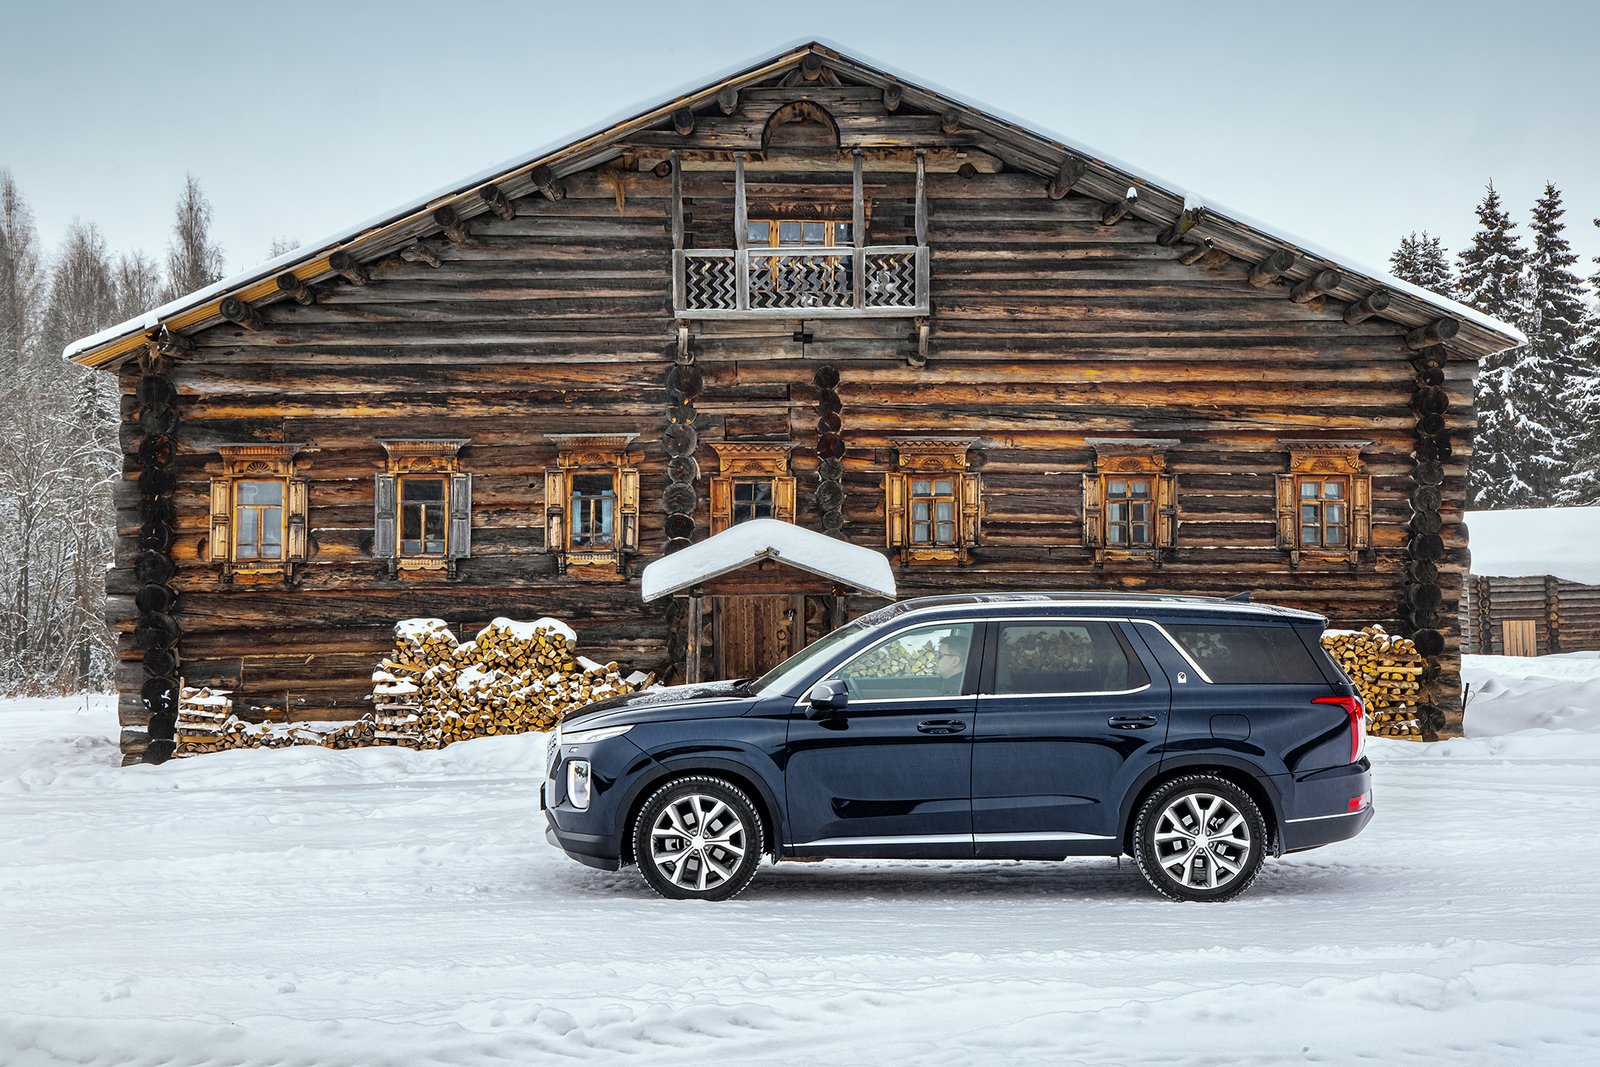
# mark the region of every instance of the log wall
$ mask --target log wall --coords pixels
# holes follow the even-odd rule
[[[368,284],[321,282],[310,306],[286,299],[259,308],[261,329],[225,324],[194,334],[195,351],[174,357],[170,377],[177,387],[175,579],[184,679],[237,690],[239,707],[262,717],[349,718],[364,710],[370,672],[399,617],[438,616],[467,631],[497,616],[557,615],[575,625],[585,654],[647,670],[667,667],[672,636],[667,605],[642,605],[635,576],[668,540],[659,501],[667,480],[663,436],[678,335],[671,305],[671,179],[652,173],[666,151],[642,141],[633,170],[568,175],[564,199],[516,198],[511,221],[487,214],[468,220],[469,240],[425,239],[443,265],[378,261]],[[980,438],[970,454],[983,473],[987,523],[969,566],[901,568],[901,595],[1034,588],[1161,591],[1227,595],[1249,588],[1258,600],[1313,608],[1345,628],[1377,623],[1400,630],[1416,419],[1408,404],[1417,386],[1401,327],[1378,318],[1347,326],[1340,302],[1291,303],[1284,283],[1252,288],[1238,260],[1212,270],[1177,262],[1184,249],[1157,244],[1158,227],[1132,217],[1104,226],[1102,202],[1075,194],[1052,201],[1041,178],[1010,170],[973,148],[979,173],[959,177],[954,160],[928,174],[933,307],[930,362],[914,368],[915,328],[909,318],[697,323],[690,350],[706,384],[693,402],[701,480],[696,538],[705,536],[704,479],[716,469],[707,440],[750,436],[793,440],[802,524],[817,527],[819,367],[834,367],[842,410],[842,536],[866,546],[884,544],[883,474],[892,468],[895,436],[946,433]],[[543,538],[544,471],[557,457],[547,434],[634,433],[642,484],[640,548],[625,581],[591,582],[557,575]],[[373,556],[373,475],[384,468],[383,437],[469,437],[460,464],[475,477],[472,552],[452,580],[436,572],[394,578]],[[218,445],[249,440],[304,442],[295,471],[310,481],[309,558],[292,577],[225,579],[209,558],[207,480],[221,472]],[[1274,476],[1287,470],[1282,438],[1359,438],[1373,484],[1373,551],[1357,565],[1290,562],[1275,542]],[[1094,467],[1089,438],[1121,435],[1178,438],[1166,459],[1178,482],[1178,544],[1164,562],[1095,562],[1082,542],[1080,476]],[[1457,621],[1466,545],[1462,517],[1474,363],[1451,357],[1443,366],[1455,447],[1444,468],[1439,615],[1448,640],[1437,681],[1439,703],[1459,722]],[[110,587],[121,646],[125,750],[136,759],[145,741],[132,610],[138,519],[136,368],[122,371],[127,482],[118,498],[118,556]],[[731,247],[732,161],[684,168],[686,243]],[[914,177],[905,160],[876,156],[866,166],[874,242],[909,241]],[[751,172],[775,199],[840,170],[830,150],[814,172]],[[936,122],[902,114],[895,136],[940,143]],[[722,127],[710,124],[678,144],[716,148]]]
[[[1536,650],[1539,655],[1600,650],[1600,586],[1587,585],[1547,576],[1521,577],[1495,577],[1470,576],[1464,584],[1461,624],[1464,652],[1471,654],[1505,655],[1505,643],[1501,623],[1508,620],[1531,620],[1535,622]]]

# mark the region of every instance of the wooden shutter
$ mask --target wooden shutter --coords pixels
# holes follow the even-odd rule
[[[213,478],[210,483],[210,522],[209,555],[212,562],[226,562],[231,559],[232,551],[231,526],[232,480],[227,478]]]
[[[727,477],[718,477],[710,479],[710,530],[713,535],[729,528],[732,524],[732,479]]]
[[[546,470],[545,481],[545,533],[548,552],[564,553],[567,545],[568,525],[565,514],[567,506],[565,473],[559,467]],[[559,529],[559,535],[552,538],[552,531]]]
[[[1157,493],[1156,524],[1156,546],[1161,549],[1174,547],[1177,527],[1175,475],[1158,475],[1155,480]]]
[[[888,548],[895,549],[906,547],[908,543],[908,536],[906,524],[907,492],[906,475],[898,473],[887,473],[885,477],[886,523],[886,536]]]
[[[287,561],[303,561],[307,558],[309,513],[308,482],[302,478],[291,478],[287,480],[286,506],[286,552],[285,557]]]
[[[1371,476],[1353,475],[1350,480],[1352,505],[1351,522],[1351,548],[1356,551],[1368,549],[1371,544]]]
[[[389,474],[377,474],[375,478],[375,498],[373,556],[380,559],[394,559],[397,555],[396,521],[397,517],[397,477]]]
[[[774,517],[785,522],[794,523],[796,507],[796,479],[791,476],[778,476],[773,478]]]
[[[640,475],[636,468],[622,467],[619,471],[618,484],[619,510],[619,528],[617,532],[617,543],[621,551],[629,552],[637,550],[640,503]]]
[[[471,557],[472,507],[472,474],[450,474],[449,482],[448,558],[455,559]]]
[[[978,544],[981,531],[982,503],[981,484],[981,475],[970,473],[961,476],[961,524],[960,543],[964,546],[970,547]]]
[[[1292,474],[1276,475],[1276,498],[1278,546],[1281,550],[1295,552],[1299,549],[1296,476]]]
[[[1083,478],[1083,543],[1088,548],[1103,548],[1104,534],[1104,526],[1103,522],[1104,504],[1103,482],[1100,474],[1085,474]]]

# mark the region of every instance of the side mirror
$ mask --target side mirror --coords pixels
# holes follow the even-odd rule
[[[830,680],[817,683],[808,695],[809,708],[807,712],[807,717],[815,720],[826,719],[843,710],[848,704],[848,697],[845,685],[841,680]]]

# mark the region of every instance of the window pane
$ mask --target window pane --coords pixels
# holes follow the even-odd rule
[[[1318,496],[1317,489],[1317,484],[1312,481],[1303,481],[1300,482],[1300,496],[1303,498],[1310,498],[1314,499]]]
[[[1164,626],[1182,648],[1196,661],[1213,681],[1220,684],[1312,684],[1323,686],[1326,682],[1307,648],[1293,627],[1213,624],[1168,624]]]
[[[1301,521],[1304,523],[1315,523],[1319,521],[1320,506],[1316,504],[1303,504],[1301,507]]]
[[[1143,497],[1148,497],[1149,493],[1149,482],[1140,480],[1130,483],[1130,494],[1134,496]]]
[[[853,242],[851,230],[852,223],[846,223],[840,222],[833,224],[835,229],[835,243],[840,245],[849,244]]]
[[[277,507],[260,508],[260,557],[264,559],[278,559],[282,557],[282,509]]]
[[[1107,482],[1107,495],[1114,497],[1125,497],[1127,494],[1127,483],[1122,480],[1111,480]]]
[[[930,509],[929,502],[925,500],[921,500],[912,502],[912,515],[913,521],[925,523],[930,520]]]
[[[951,495],[953,492],[953,482],[949,480],[939,480],[934,483],[934,493],[937,495]]]
[[[425,540],[424,551],[433,554],[439,554],[445,552],[445,512],[443,506],[435,506],[427,509],[424,527]]]
[[[257,559],[257,532],[258,510],[251,507],[240,507],[237,512],[235,518],[237,526],[236,557],[242,559]]]
[[[1109,544],[1118,545],[1125,543],[1125,527],[1121,523],[1117,524],[1108,525],[1107,532],[1107,541]]]
[[[1343,527],[1335,526],[1330,526],[1326,532],[1326,544],[1329,546],[1344,545],[1344,531]]]
[[[1130,527],[1130,543],[1134,545],[1144,545],[1150,543],[1149,531],[1147,525],[1142,523],[1136,523]]]
[[[770,224],[765,221],[752,221],[747,223],[747,243],[757,245],[770,245]]]
[[[918,628],[867,651],[837,672],[853,700],[892,699],[955,695],[962,692],[973,628],[971,623],[956,625],[945,624]]]
[[[407,502],[422,501],[443,501],[445,496],[445,484],[443,479],[420,479],[407,477],[402,482],[402,499]]]
[[[939,500],[936,504],[936,518],[943,522],[953,521],[953,502],[945,500]]]
[[[1324,485],[1324,496],[1329,499],[1341,499],[1343,496],[1343,481],[1327,481]]]
[[[1300,538],[1302,546],[1316,546],[1321,544],[1320,527],[1312,525],[1313,526],[1302,526]]]
[[[955,540],[954,526],[953,522],[946,521],[942,521],[937,524],[937,536],[936,541],[940,544],[953,544]]]
[[[1122,691],[1145,684],[1149,680],[1141,666],[1129,660],[1109,622],[1035,625],[1006,625],[1001,629],[997,651],[994,693],[1001,695]]]
[[[243,481],[238,484],[238,503],[242,505],[282,505],[283,483],[277,480],[269,481]]]
[[[914,544],[926,544],[931,543],[931,528],[928,522],[913,522],[911,539]]]
[[[802,222],[802,239],[804,243],[822,245],[825,241],[825,223],[819,222]]]
[[[799,244],[801,239],[801,224],[796,221],[779,221],[779,238],[781,244]]]
[[[1325,505],[1324,510],[1325,522],[1331,526],[1344,524],[1344,505],[1335,503],[1330,503]]]
[[[928,481],[913,481],[911,491],[913,495],[921,496],[925,496],[929,495],[931,491],[930,487],[931,483]]]

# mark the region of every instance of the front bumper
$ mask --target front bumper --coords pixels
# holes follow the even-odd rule
[[[571,858],[587,866],[602,870],[617,871],[621,866],[619,857],[615,853],[615,846],[610,839],[601,835],[588,835],[560,831],[556,824],[552,813],[546,812],[547,825],[545,835],[547,841],[564,852]]]

